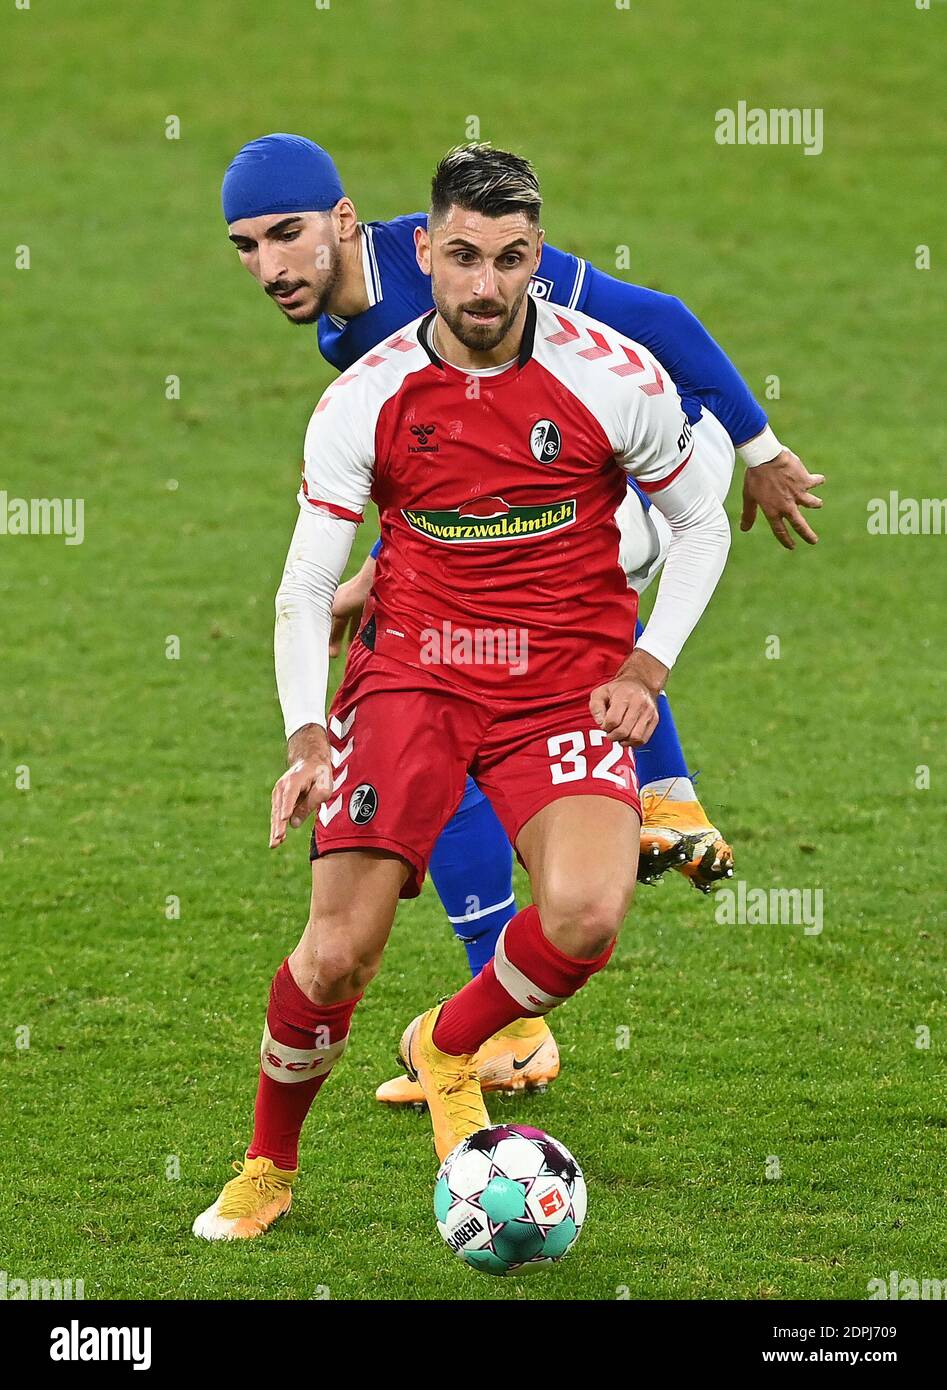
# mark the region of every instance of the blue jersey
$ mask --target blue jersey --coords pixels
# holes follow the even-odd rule
[[[689,422],[696,423],[705,405],[723,424],[737,446],[762,432],[768,419],[726,354],[679,299],[613,278],[582,259],[547,244],[529,290],[536,296],[586,314],[650,349],[675,380]],[[433,307],[429,277],[420,270],[415,256],[414,231],[426,225],[426,213],[416,213],[388,221],[362,224],[362,250],[369,309],[348,320],[324,314],[318,321],[318,340],[323,357],[342,372],[375,346]]]

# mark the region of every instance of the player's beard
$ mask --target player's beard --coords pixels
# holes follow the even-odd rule
[[[289,314],[279,305],[288,321],[298,325],[310,325],[318,320],[325,312],[342,275],[342,259],[340,247],[336,245],[332,250],[330,267],[318,281],[279,281],[267,287],[267,293],[272,297],[277,293],[285,292],[305,286],[310,287],[315,293],[314,305],[304,315]]]
[[[469,351],[488,352],[495,348],[509,332],[522,304],[526,287],[496,327],[479,326],[464,318],[464,311],[481,312],[502,312],[502,306],[494,302],[476,301],[456,306],[449,305],[440,298],[436,289],[432,285],[432,295],[438,312],[452,333]]]

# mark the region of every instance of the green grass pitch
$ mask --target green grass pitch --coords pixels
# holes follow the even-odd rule
[[[869,535],[870,498],[943,494],[943,198],[942,7],[801,0],[793,6],[548,0],[541,7],[372,0],[117,6],[109,0],[37,0],[0,18],[4,103],[2,288],[4,487],[10,496],[84,497],[86,540],[0,536],[0,914],[2,921],[0,1264],[11,1277],[83,1278],[87,1297],[366,1299],[863,1298],[873,1276],[947,1277],[943,1188],[947,1126],[943,834],[943,535]],[[705,803],[738,849],[738,876],[751,886],[824,889],[824,930],[727,924],[678,878],[639,893],[611,968],[554,1018],[564,1072],[546,1096],[494,1106],[496,1117],[539,1124],[573,1148],[589,1178],[590,1216],[577,1250],[552,1273],[506,1283],[468,1272],[438,1240],[431,1207],[434,1166],[426,1119],[383,1112],[372,1100],[407,1018],[464,979],[464,961],[431,890],[400,911],[382,972],[358,1013],[349,1051],[309,1118],[295,1210],[265,1241],[225,1248],[197,1243],[188,1230],[246,1144],[267,983],[306,919],[309,869],[302,835],[274,855],[265,846],[269,791],[284,757],[271,662],[272,602],[293,521],[302,433],[329,375],[310,330],[291,329],[238,266],[218,209],[219,176],[239,144],[270,129],[307,132],[332,150],[362,217],[387,217],[422,206],[435,159],[469,134],[475,116],[483,136],[531,155],[544,181],[547,235],[608,269],[630,247],[629,278],[682,296],[726,346],[760,399],[775,376],[781,398],[767,403],[777,432],[828,479],[817,549],[782,553],[763,524],[735,541],[723,585],[674,674],[671,697]],[[714,112],[738,104],[824,110],[824,152],[716,144]]]

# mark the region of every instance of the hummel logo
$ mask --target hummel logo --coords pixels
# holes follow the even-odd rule
[[[439,444],[431,444],[427,441],[435,433],[436,425],[411,425],[410,430],[417,440],[417,444],[409,446],[409,453],[426,452],[438,452]]]

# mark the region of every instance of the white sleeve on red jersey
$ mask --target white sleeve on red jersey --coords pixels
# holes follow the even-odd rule
[[[312,414],[305,437],[302,485],[298,495],[300,511],[277,596],[274,644],[277,684],[287,738],[306,724],[325,725],[332,602],[373,485],[376,422],[386,401],[395,393],[406,376],[429,360],[411,330],[413,325],[364,356],[327,388]]]
[[[693,436],[673,380],[648,349],[581,313],[540,304],[535,349],[543,364],[584,403],[601,425],[619,466],[632,477],[667,519],[672,535],[651,617],[638,646],[670,668],[707,605],[724,567],[730,543],[729,524],[709,478],[693,455]]]
[[[361,383],[355,381],[355,368],[329,385],[310,418],[305,437],[302,482],[298,501],[303,511],[320,508],[343,519],[359,522],[370,497],[374,465],[374,429],[383,399],[372,409]]]
[[[652,502],[666,518],[671,530],[671,541],[659,581],[654,607],[637,647],[649,653],[669,668],[673,666],[684,644],[706,608],[725,566],[730,544],[730,531],[727,516],[713,490],[711,480],[697,459],[691,458],[688,464],[652,495]]]
[[[276,598],[274,646],[277,685],[287,739],[306,724],[325,725],[332,602],[356,534],[356,522],[338,517],[325,509],[304,507],[299,514]]]
[[[276,597],[274,648],[277,686],[287,739],[306,724],[325,726],[332,602],[371,491],[374,460],[374,425],[378,413],[365,410],[363,383],[355,384],[354,370],[333,382],[320,399],[310,419],[305,438],[302,484],[298,496],[300,511]]]
[[[386,402],[398,391],[406,377],[424,367],[430,359],[417,337],[418,320],[363,356],[328,387],[313,412],[305,435],[303,477],[299,498],[302,509],[321,508],[344,519],[359,522],[372,491],[377,420]]]
[[[710,600],[725,565],[730,543],[729,523],[714,489],[712,480],[695,454],[693,437],[674,385],[652,355],[646,356],[656,375],[651,390],[626,381],[625,429],[616,458],[665,517],[671,529],[671,541],[660,579],[653,610],[637,647],[651,655],[671,669]]]
[[[620,384],[621,395],[615,458],[624,471],[633,477],[642,491],[649,495],[668,485],[669,481],[687,466],[693,450],[692,432],[673,382],[650,354],[641,347],[640,352],[656,374],[652,392],[625,378]]]
[[[691,448],[691,432],[673,379],[647,348],[578,311],[566,311],[539,301],[533,354],[586,408],[598,422],[619,465],[647,492],[659,485],[686,460]]]

